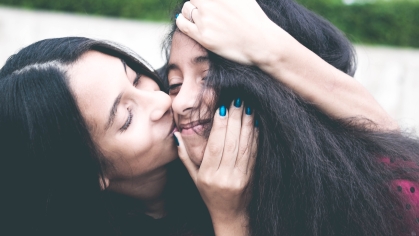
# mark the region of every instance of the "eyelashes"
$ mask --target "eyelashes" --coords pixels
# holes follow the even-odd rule
[[[177,83],[179,84],[174,84],[169,86],[169,95],[174,95],[178,93],[179,92],[182,85],[182,83]]]
[[[129,113],[129,115],[126,121],[122,127],[120,129],[121,133],[122,132],[126,131],[129,127],[131,123],[133,118],[133,114],[131,109],[127,109]],[[142,75],[138,73],[137,73],[135,78],[133,82],[133,86],[136,87],[138,84]]]
[[[124,124],[120,129],[121,132],[123,132],[127,130],[130,125],[132,121],[133,115],[132,110],[128,109],[129,114],[128,118]]]
[[[131,124],[133,119],[133,114],[131,109],[129,108],[127,109],[128,113],[128,117],[124,124],[123,125],[119,130],[121,132],[123,132],[127,130]],[[141,74],[137,73],[136,72],[136,76],[134,80],[133,81],[133,86],[136,87],[140,81],[140,79],[142,76]]]
[[[182,88],[183,83],[179,83],[175,84],[169,85],[169,95],[176,95],[180,92],[181,86]],[[207,76],[203,77],[202,77],[201,81],[205,81],[207,78]]]

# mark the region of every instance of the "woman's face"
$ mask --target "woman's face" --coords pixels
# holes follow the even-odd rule
[[[171,103],[170,97],[159,89],[158,85],[152,79],[142,75],[138,75],[120,59],[95,51],[88,51],[69,70],[69,80],[70,86],[75,96],[80,110],[87,123],[94,141],[104,156],[109,168],[105,168],[105,177],[109,179],[112,185],[112,180],[121,180],[150,175],[156,172],[164,171],[164,165],[175,159],[177,155],[172,133],[174,128],[173,117],[170,107]]]
[[[199,114],[205,114],[205,109],[200,112],[195,112],[191,113],[192,108],[197,105],[197,99],[201,91],[204,80],[207,75],[210,66],[207,53],[200,45],[193,40],[182,33],[176,32],[173,37],[168,67],[168,80],[170,88],[169,93],[172,100],[172,106],[174,115],[174,119],[183,139],[191,160],[197,165],[201,164],[203,154],[207,141],[201,134],[203,127],[207,122],[200,120],[204,123],[199,123]],[[209,94],[204,94],[204,104],[214,97]]]

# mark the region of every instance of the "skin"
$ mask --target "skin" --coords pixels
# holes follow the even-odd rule
[[[172,134],[174,127],[171,109],[171,100],[169,96],[160,90],[157,84],[150,78],[140,75],[138,83],[133,83],[138,75],[118,58],[106,55],[99,52],[89,51],[82,56],[69,70],[70,85],[82,114],[86,120],[95,143],[106,158],[105,177],[105,187],[110,190],[136,198],[146,203],[146,212],[157,218],[164,216],[163,198],[160,197],[166,182],[166,164],[177,158],[177,153]],[[116,99],[121,94],[120,103],[116,107],[115,117],[111,125],[108,125],[111,110]]]

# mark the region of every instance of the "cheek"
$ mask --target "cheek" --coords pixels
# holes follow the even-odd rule
[[[214,101],[215,95],[215,91],[212,89],[206,88],[203,92],[203,93],[202,97],[204,101],[206,104],[210,104]]]
[[[152,143],[153,141],[149,138],[145,138],[137,132],[128,133],[127,131],[123,136],[102,142],[102,153],[104,154],[106,162],[108,166],[106,173],[110,179],[117,178],[121,178],[123,179],[141,175],[153,168],[151,155],[153,154],[152,147],[153,147]]]
[[[155,136],[151,131],[149,126],[135,126],[137,127],[132,127],[132,131],[131,129],[130,132],[125,134],[124,137],[119,140],[119,144],[120,144],[123,150],[128,149],[128,150],[132,150],[133,154],[135,153],[134,157],[135,156],[142,156],[147,154],[147,153],[152,147],[155,142],[156,137]]]
[[[111,157],[118,157],[117,160],[121,157],[128,162],[131,160],[138,160],[138,157],[144,156],[153,145],[154,138],[150,133],[150,127],[141,124],[145,122],[140,122],[136,119],[126,131],[113,135],[101,137],[99,142],[100,148],[105,155]]]
[[[218,107],[216,107],[216,101],[214,101],[214,96],[213,96],[211,91],[205,91],[200,102],[199,112],[198,113],[201,120],[205,120],[208,122],[213,120]]]

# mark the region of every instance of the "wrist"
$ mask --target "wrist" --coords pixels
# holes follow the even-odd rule
[[[295,40],[284,30],[273,22],[271,22],[262,29],[258,35],[257,41],[254,45],[259,45],[259,47],[251,50],[249,57],[252,64],[264,70],[266,68],[275,67],[277,68],[286,61],[287,52],[287,48],[290,48],[291,40]]]
[[[247,213],[242,213],[232,216],[233,215],[226,217],[227,216],[221,217],[219,216],[215,217],[211,216],[214,228],[215,235],[220,236],[229,235],[236,236],[244,236],[249,235],[249,221]]]

